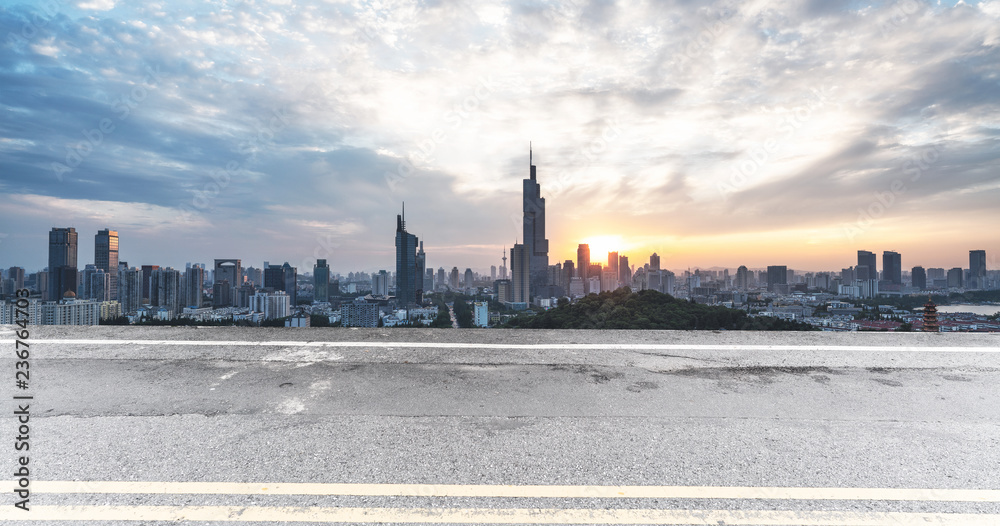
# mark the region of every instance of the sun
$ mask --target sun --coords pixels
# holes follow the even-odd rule
[[[623,244],[621,236],[612,235],[606,236],[595,236],[584,239],[581,243],[588,244],[590,248],[590,260],[594,263],[600,263],[607,266],[608,252],[619,251]]]

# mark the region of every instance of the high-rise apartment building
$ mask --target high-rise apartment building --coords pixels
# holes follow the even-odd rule
[[[530,255],[526,246],[522,244],[515,244],[511,250],[511,261],[512,279],[511,281],[513,302],[520,303],[526,303],[530,301]]]
[[[49,234],[48,274],[47,299],[51,301],[62,299],[66,292],[71,292],[75,295],[77,291],[77,277],[78,235],[74,227],[58,228],[53,227]]]
[[[196,265],[186,268],[184,276],[184,291],[182,295],[184,306],[195,308],[200,308],[203,300],[203,290],[205,279],[205,269],[201,266]]]
[[[529,178],[523,180],[523,245],[528,254],[529,259],[530,293],[543,292],[540,290],[548,285],[548,241],[545,237],[545,199],[540,196],[540,187],[536,179],[536,168],[532,160],[532,154],[529,147]],[[517,289],[515,283],[515,295]]]
[[[118,293],[119,236],[116,230],[105,229],[98,232],[95,236],[95,265],[110,275],[110,299],[118,299]]]

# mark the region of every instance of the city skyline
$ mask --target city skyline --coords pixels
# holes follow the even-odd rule
[[[1000,236],[987,227],[1000,221],[996,108],[1000,9],[993,3],[888,4],[786,2],[583,6],[569,3],[530,7],[515,3],[386,11],[292,5],[271,8],[174,3],[158,8],[91,1],[81,5],[0,5],[0,30],[5,34],[3,110],[13,117],[0,123],[0,266],[45,267],[44,238],[52,227],[71,226],[84,235],[79,267],[95,261],[88,236],[105,228],[121,233],[120,260],[173,268],[230,256],[253,262],[286,261],[308,273],[317,258],[342,271],[392,268],[393,247],[384,241],[399,203],[406,200],[418,225],[412,232],[426,243],[429,268],[456,266],[486,272],[523,232],[520,207],[524,148],[530,139],[545,203],[549,263],[575,259],[577,244],[590,243],[594,262],[615,251],[639,265],[655,251],[668,269],[784,266],[805,271],[835,271],[851,265],[856,250],[899,252],[903,267],[966,267],[968,250],[1000,254]],[[851,34],[851,46],[827,36]]]

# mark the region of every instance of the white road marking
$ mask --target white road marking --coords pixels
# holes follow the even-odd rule
[[[192,506],[35,506],[28,512],[7,506],[0,508],[0,521],[132,521],[300,522],[403,523],[524,524],[614,524],[719,525],[824,526],[848,524],[859,526],[890,526],[910,525],[933,526],[994,526],[1000,523],[1000,515],[985,514],[821,511],[766,511],[623,509],[499,509],[477,508],[372,508],[294,507]]]
[[[35,481],[32,487],[36,493],[147,494],[224,494],[237,495],[260,494],[289,495],[463,497],[591,498],[698,499],[833,500],[928,501],[980,502],[1000,502],[1000,490],[962,489],[852,488],[685,486],[513,485],[405,484],[291,483],[268,484],[223,482],[99,481]]]
[[[655,350],[670,351],[693,350],[738,351],[820,351],[950,353],[1000,353],[1000,338],[997,346],[988,347],[926,346],[790,345],[694,344],[638,344],[616,343],[578,344],[572,343],[518,344],[437,342],[343,341],[250,341],[228,340],[113,340],[65,339],[37,339],[31,343],[38,346],[55,344],[105,346],[113,345],[180,346],[191,346],[296,347],[389,349],[404,348],[517,350]],[[326,356],[304,353],[303,357],[307,359],[341,359],[338,355]],[[290,356],[274,354],[268,357],[275,360],[289,360]],[[12,344],[15,340],[0,340],[4,344]]]

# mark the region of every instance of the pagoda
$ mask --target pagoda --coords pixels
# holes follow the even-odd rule
[[[939,330],[937,315],[936,305],[929,296],[927,304],[924,304],[923,315],[923,323],[922,332],[938,332]]]

